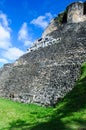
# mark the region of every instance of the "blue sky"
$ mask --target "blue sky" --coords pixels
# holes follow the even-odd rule
[[[25,53],[26,53],[27,48],[29,48],[32,44],[34,40],[40,37],[43,31],[47,26],[51,19],[58,15],[60,12],[64,11],[68,4],[69,5],[71,3],[77,1],[75,0],[0,0],[0,66],[1,66],[6,63],[9,63],[13,62],[19,57]],[[82,0],[82,2],[84,1],[86,0]]]

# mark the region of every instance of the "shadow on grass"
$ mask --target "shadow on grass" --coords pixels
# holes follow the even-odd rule
[[[64,98],[63,100],[62,98],[62,102],[66,103],[65,104],[63,107],[63,108],[60,109],[56,112],[59,113],[63,113],[62,117],[68,116],[69,115],[74,112],[77,112],[84,108],[86,108],[86,76],[85,78],[79,81],[78,81],[77,85],[73,88],[73,90],[67,94]]]
[[[80,127],[78,130],[86,130],[86,118],[85,120],[83,119],[84,120],[78,119],[74,120],[72,120],[78,123]]]
[[[65,126],[67,125],[62,122],[60,121],[62,120],[57,120],[57,122],[54,118],[54,120],[51,120],[51,122],[43,123],[41,123],[37,125],[30,129],[31,130],[86,130],[86,119],[84,122],[84,120],[80,120],[79,118],[79,120],[75,120],[74,122],[79,125],[78,126],[77,128],[73,128],[69,126]]]
[[[67,130],[64,125],[61,121],[56,119],[52,119],[51,121],[43,123],[33,124],[35,125],[31,127],[31,124],[24,122],[26,121],[18,120],[14,122],[14,121],[10,123],[10,127],[6,129],[9,130],[49,130],[47,129],[52,130]]]
[[[10,130],[29,130],[30,124],[25,122],[26,121],[20,120],[16,120],[18,121],[14,121],[9,124],[11,126],[7,129]]]
[[[25,123],[27,122],[20,120],[15,121],[17,122],[11,122],[10,124],[10,128],[7,130],[86,130],[86,117],[85,120],[80,119],[74,120],[73,118],[73,122],[77,123],[79,127],[77,128],[79,129],[67,128],[67,124],[62,121],[62,118],[67,117],[71,115],[72,115],[73,112],[78,112],[83,109],[85,108],[86,110],[86,78],[85,78],[82,80],[78,81],[78,82],[74,89],[68,94],[65,97],[61,102],[59,102],[54,110],[54,113],[53,113],[48,121],[43,123],[44,122],[37,123],[33,125],[35,126],[31,126],[31,124]],[[64,105],[59,108],[58,107],[62,102],[63,104]]]
[[[37,125],[30,129],[31,130],[66,130],[66,128],[64,124],[59,120],[55,119],[53,119],[50,121],[45,123],[41,123]]]

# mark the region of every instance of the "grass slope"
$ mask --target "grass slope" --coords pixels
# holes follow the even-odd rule
[[[18,103],[8,100],[4,99],[0,99],[0,130],[86,130],[86,64],[85,62],[82,66],[82,72],[79,81],[77,81],[76,85],[72,91],[61,101],[57,104],[56,108],[49,108],[41,107],[36,105],[30,104],[24,104]]]

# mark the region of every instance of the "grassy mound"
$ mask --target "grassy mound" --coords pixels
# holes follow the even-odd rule
[[[0,99],[0,130],[86,130],[86,64],[85,62],[82,66],[81,72],[81,76],[79,80],[80,81],[77,81],[76,85],[72,91],[61,101],[57,104],[56,108],[49,108],[41,107],[36,105],[30,104],[24,104],[18,103],[8,100],[4,99]]]

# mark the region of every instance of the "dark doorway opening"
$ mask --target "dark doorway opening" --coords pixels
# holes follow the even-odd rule
[[[84,16],[86,13],[86,2],[84,2]]]

